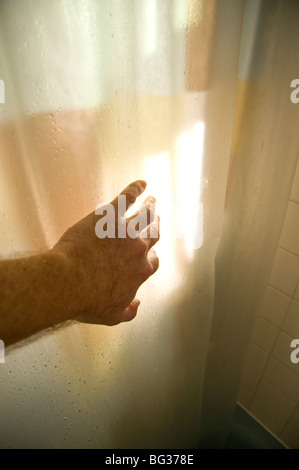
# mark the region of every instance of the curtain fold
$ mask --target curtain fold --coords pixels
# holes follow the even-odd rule
[[[297,50],[290,46],[298,36],[297,22],[299,11],[299,6],[297,2],[265,1],[261,2],[247,2],[244,13],[243,32],[239,72],[239,77],[231,152],[231,164],[221,239],[215,262],[215,299],[208,357],[204,385],[201,447],[222,447],[225,443],[237,399],[243,363],[258,313],[261,308],[280,235],[298,159],[299,140],[298,135],[298,114],[290,99],[290,84],[297,71]],[[254,29],[254,40],[249,40]],[[222,390],[219,394],[214,390]]]
[[[140,288],[141,311],[135,321],[112,328],[69,323],[9,349],[5,366],[0,368],[0,447],[5,448],[190,448],[223,446],[235,406],[243,356],[265,288],[290,189],[297,156],[296,115],[289,98],[289,84],[295,75],[295,51],[286,47],[295,30],[297,2],[220,0],[84,0],[64,1],[3,0],[0,5],[0,78],[5,82],[5,103],[0,105],[0,196],[2,223],[0,227],[1,257],[23,256],[50,248],[66,229],[101,203],[115,197],[129,182],[141,177],[148,182],[148,192],[156,196],[161,220],[161,238],[156,248],[161,261],[158,273]]]

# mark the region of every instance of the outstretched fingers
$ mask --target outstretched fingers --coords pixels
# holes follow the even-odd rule
[[[156,199],[152,196],[148,196],[142,204],[139,210],[131,216],[126,218],[126,223],[129,224],[133,223],[136,231],[140,233],[149,225],[154,221],[155,213],[155,207]]]
[[[153,221],[142,230],[139,236],[144,240],[146,241],[148,248],[148,250],[157,243],[160,237],[160,217],[156,214],[154,217]]]
[[[142,180],[136,180],[128,185],[125,189],[123,189],[119,195],[111,202],[117,210],[120,216],[124,217],[125,213],[131,205],[135,203],[137,198],[143,193],[146,187],[146,182]]]

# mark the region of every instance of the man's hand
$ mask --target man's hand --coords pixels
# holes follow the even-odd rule
[[[133,239],[125,229],[124,238],[118,237],[116,232],[116,238],[97,238],[95,228],[99,217],[92,213],[70,228],[52,249],[42,254],[25,258],[0,261],[0,338],[7,345],[15,343],[45,329],[68,320],[76,320],[87,323],[113,325],[134,319],[140,302],[134,297],[140,285],[158,269],[158,259],[152,247],[159,240],[159,220],[157,216],[150,222],[150,206],[154,199],[149,197],[145,201],[139,213],[146,214],[145,223],[137,229],[142,232]],[[144,190],[146,185],[144,181],[136,181],[128,186],[120,195],[126,196],[126,206],[119,218],[118,210],[119,198],[114,199],[111,204],[115,209],[115,224],[122,223],[122,228],[128,229],[136,214],[128,219],[124,217],[126,210]]]
[[[78,310],[75,314],[75,319],[81,322],[112,325],[131,320],[135,317],[140,301],[134,297],[141,284],[149,278],[158,268],[159,262],[153,247],[159,238],[159,218],[151,212],[155,199],[150,197],[145,200],[139,212],[144,211],[146,223],[144,227],[140,227],[140,235],[135,238],[130,237],[127,229],[128,225],[137,214],[125,220],[123,212],[119,220],[119,207],[120,198],[116,197],[110,204],[114,207],[116,234],[116,238],[98,238],[94,230],[99,217],[92,213],[76,224],[67,231],[53,248],[53,252],[65,254],[70,275],[73,280],[74,290],[74,296],[72,302]],[[121,192],[119,196],[126,196],[126,211],[132,205],[145,189],[146,183],[142,181],[134,181]],[[125,238],[119,238],[117,228],[120,223],[125,224]]]

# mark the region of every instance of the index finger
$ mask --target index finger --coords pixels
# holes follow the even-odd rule
[[[142,180],[136,180],[128,185],[111,203],[118,209],[119,204],[121,208],[120,215],[124,216],[129,207],[136,202],[136,200],[144,191],[146,187],[146,182]],[[124,198],[124,203],[120,204],[120,203]]]

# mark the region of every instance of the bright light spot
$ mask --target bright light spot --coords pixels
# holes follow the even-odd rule
[[[142,53],[146,56],[152,55],[155,51],[156,44],[157,26],[157,0],[149,0],[141,1],[139,0],[141,9],[141,15],[140,22],[142,38],[141,43],[143,49]]]
[[[192,128],[181,135],[176,141],[174,162],[172,161],[168,152],[146,158],[144,165],[143,173],[148,185],[142,200],[150,194],[157,198],[156,211],[161,217],[160,229],[161,237],[156,249],[164,256],[172,247],[177,239],[184,239],[185,250],[188,255],[192,255],[193,251],[201,247],[203,240],[203,206],[200,202],[200,192],[204,138],[204,122],[197,122]]]
[[[201,247],[203,239],[203,206],[200,202],[200,190],[204,137],[204,122],[197,122],[192,128],[181,135],[177,140],[175,146],[175,153],[173,157],[167,152],[145,158],[142,170],[142,174],[148,185],[141,202],[149,195],[154,195],[157,201],[156,213],[160,215],[160,239],[155,248],[160,260],[160,266],[155,280],[166,295],[177,289],[184,282],[183,273],[179,266],[183,256],[188,256],[191,260],[195,250]]]
[[[184,28],[185,27],[186,17],[186,4],[180,0],[173,0],[173,6],[174,18],[174,22],[176,30],[180,30]]]
[[[158,155],[152,156],[145,159],[142,173],[148,184],[144,197],[152,195],[157,199],[156,208],[156,212],[160,217],[160,240],[154,247],[159,257],[160,263],[159,269],[155,278],[164,294],[169,294],[175,287],[178,276],[178,270],[176,264],[176,257],[174,241],[175,239],[175,234],[173,230],[173,198],[171,174],[171,160],[168,151]]]
[[[148,185],[145,193],[144,198],[149,195],[153,195],[156,199],[156,213],[161,217],[160,228],[161,236],[157,248],[157,252],[159,251],[165,253],[170,245],[169,241],[173,235],[171,232],[171,204],[173,199],[172,195],[171,174],[171,166],[169,152],[165,152],[158,155],[147,158],[144,164],[144,174]]]
[[[176,162],[175,166],[176,176],[175,185],[176,199],[181,220],[181,224],[187,253],[191,255],[194,249],[200,247],[202,243],[203,231],[202,220],[203,222],[203,207],[199,200],[200,196],[200,188],[202,168],[202,164],[204,140],[204,122],[197,122],[194,126],[179,137],[176,143]]]

